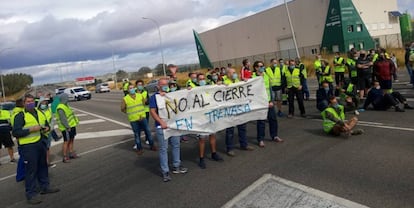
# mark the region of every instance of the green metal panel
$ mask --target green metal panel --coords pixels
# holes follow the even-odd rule
[[[213,66],[204,47],[200,38],[199,37],[198,33],[194,30],[193,29],[193,33],[195,40],[196,45],[199,58],[200,67],[203,68],[213,68]]]
[[[406,13],[405,13],[399,18],[400,22],[401,34],[403,43],[407,43],[413,41],[412,38],[413,29],[412,27],[411,18],[410,14]]]
[[[375,46],[374,42],[367,29],[364,23],[360,17],[358,12],[354,6],[351,0],[330,0],[329,8],[327,14],[326,21],[322,43],[322,50],[333,52],[339,51],[344,53],[348,51],[352,46],[357,49],[367,49],[374,48]]]

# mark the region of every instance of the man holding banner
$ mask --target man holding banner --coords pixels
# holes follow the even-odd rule
[[[213,134],[200,134],[198,135],[199,147],[199,153],[200,159],[198,164],[201,169],[205,169],[206,168],[205,159],[204,161],[205,147],[205,139],[208,138],[209,140],[211,151],[211,158],[215,161],[223,161],[223,158],[217,153],[216,148],[216,133],[211,133]],[[198,74],[197,75],[197,82],[198,86],[205,86],[207,82],[206,81],[206,77],[204,74],[200,73]]]
[[[180,154],[180,137],[178,136],[164,137],[164,129],[168,128],[167,124],[159,115],[159,109],[157,103],[157,96],[165,96],[169,91],[168,82],[168,78],[161,78],[158,82],[158,92],[154,94],[150,97],[150,114],[155,121],[156,131],[159,147],[159,152],[160,166],[162,171],[163,181],[167,182],[171,180],[169,168],[168,163],[168,143],[170,143],[172,148],[173,166],[172,173],[178,174],[179,173],[187,173],[187,168],[185,168],[181,165]]]
[[[237,125],[238,133],[239,137],[240,149],[250,151],[254,150],[254,148],[250,147],[247,142],[246,127],[247,125],[248,124],[245,123]],[[232,157],[235,156],[234,147],[234,140],[233,142],[234,134],[234,126],[233,126],[226,129],[226,137],[225,141],[226,145],[226,149],[227,155]],[[229,68],[227,71],[227,75],[225,79],[224,80],[224,84],[228,86],[229,85],[239,82],[238,76],[234,68]]]

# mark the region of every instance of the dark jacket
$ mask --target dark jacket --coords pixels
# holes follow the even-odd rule
[[[329,102],[329,98],[335,95],[334,94],[334,93],[332,89],[330,88],[327,94],[324,88],[320,88],[317,90],[316,97],[317,103],[319,103],[325,100]]]

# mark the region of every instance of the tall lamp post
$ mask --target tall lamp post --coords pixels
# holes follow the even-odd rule
[[[5,102],[5,93],[3,79],[3,73],[1,73],[0,80],[1,80],[2,92],[3,102]],[[8,47],[10,48],[5,48],[0,50],[0,54],[7,50],[12,49],[14,48],[12,47]]]
[[[166,76],[166,72],[164,60],[163,49],[161,34],[160,28],[158,23],[155,19],[144,17],[142,17],[142,19],[149,20],[153,22],[157,27],[159,35],[160,44],[161,50],[162,63],[164,76]]]

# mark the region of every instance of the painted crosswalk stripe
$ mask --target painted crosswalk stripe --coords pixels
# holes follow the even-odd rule
[[[223,208],[265,207],[280,208],[290,207],[291,208],[320,207],[352,208],[369,208],[366,206],[319,190],[297,183],[270,174],[266,174],[241,192],[231,200],[224,205]]]

